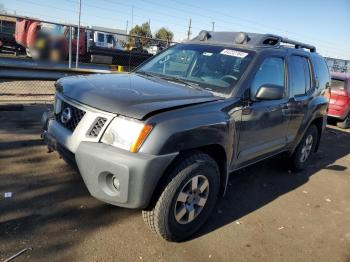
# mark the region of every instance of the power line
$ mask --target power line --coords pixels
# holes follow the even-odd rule
[[[284,32],[305,38],[312,39],[307,36],[303,34],[297,33],[287,30],[273,26],[265,24],[259,22],[244,18],[230,15],[226,13],[214,10],[205,9],[205,8],[191,4],[187,3],[186,4],[181,2],[177,0],[171,0],[174,2],[187,7],[190,6],[194,8],[212,13],[216,13],[230,18],[237,19],[248,22],[263,28],[265,29],[268,28],[274,29],[281,32]],[[316,38],[314,38],[314,39],[329,45],[330,45],[333,49],[336,44],[331,42]],[[349,51],[338,49],[338,48],[336,49],[340,50],[344,52],[348,52]]]
[[[232,19],[238,19],[254,24],[254,26],[250,25],[249,26],[231,21],[215,18],[215,20],[220,22],[219,28],[226,28],[222,26],[222,24],[231,25],[239,25],[242,29],[242,31],[246,31],[242,28],[250,27],[258,28],[261,27],[265,29],[268,28],[274,28],[277,30],[285,32],[293,35],[297,35],[301,36],[305,39],[309,39],[308,42],[312,43],[313,41],[316,46],[323,47],[327,50],[331,49],[333,53],[339,53],[339,56],[343,56],[343,53],[347,53],[349,51],[336,47],[337,45],[328,41],[315,38],[311,38],[300,33],[296,33],[272,26],[270,26],[251,20],[230,15],[226,13],[214,10],[209,10],[202,7],[187,3],[182,3],[177,0],[172,1],[187,7],[197,8],[196,10],[210,11],[210,13],[216,13],[222,16],[228,17]],[[186,13],[201,19],[205,17],[213,21],[213,17],[196,12],[191,11],[188,9],[184,9],[162,4],[164,3],[155,3],[150,1],[140,0],[136,0],[151,5],[162,6],[171,10],[177,10],[182,13]],[[118,10],[103,7],[84,2],[83,6],[85,6],[100,10],[113,13],[114,14],[118,12],[120,13],[120,9],[129,10],[126,6],[132,7],[134,4],[123,3],[119,4],[115,1],[111,2],[106,0],[102,0],[108,3],[118,6]],[[170,14],[149,9],[143,5],[137,7],[138,10],[145,11],[152,11],[152,20],[159,21],[164,23],[165,19],[154,19],[155,13],[161,16],[169,17],[178,20],[184,20],[178,16],[174,15],[174,11]],[[61,8],[56,6],[45,4],[41,4],[28,0],[22,0],[20,1],[25,2],[38,6],[45,6],[53,9],[67,12],[76,13],[75,11],[68,9]],[[125,24],[125,19],[115,19],[117,17],[99,16],[94,13],[94,17],[100,20],[109,21],[119,20],[121,24]],[[171,30],[182,35],[186,33],[188,37],[188,31],[185,32],[187,26],[183,24],[171,23],[172,27],[175,25],[185,30],[183,32]],[[191,28],[199,31],[206,28],[198,28],[191,23]],[[131,17],[145,18],[144,16],[135,14]],[[212,30],[214,29],[219,30],[215,26],[215,22],[212,22]],[[65,0],[65,1],[76,4],[76,1]],[[201,20],[196,19],[197,23]],[[87,24],[84,20],[83,24]],[[15,0],[16,2],[21,0]],[[31,12],[23,11],[29,13]]]

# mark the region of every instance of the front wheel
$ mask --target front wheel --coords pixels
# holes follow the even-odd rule
[[[180,158],[174,167],[173,173],[171,172],[160,196],[155,205],[146,210],[142,211],[144,221],[150,229],[168,241],[180,241],[189,237],[199,229],[203,225],[210,215],[215,205],[219,191],[220,179],[219,169],[216,162],[208,155],[201,153],[196,153]]]
[[[294,153],[291,158],[291,168],[295,171],[299,171],[303,170],[306,166],[308,161],[315,150],[317,144],[319,133],[317,128],[315,125],[311,125],[300,142]]]

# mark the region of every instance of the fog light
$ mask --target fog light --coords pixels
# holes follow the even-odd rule
[[[120,182],[118,178],[114,177],[113,176],[112,181],[113,185],[116,190],[119,191],[120,189]]]

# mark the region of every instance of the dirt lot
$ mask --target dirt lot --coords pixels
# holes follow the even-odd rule
[[[88,193],[79,175],[65,164],[56,153],[47,154],[46,149],[39,137],[40,130],[39,121],[44,106],[26,106],[22,112],[0,112],[0,261],[27,247],[34,248],[21,256],[15,261],[208,261],[350,261],[350,133],[334,128],[328,128],[324,136],[319,153],[314,157],[310,166],[306,171],[297,174],[289,172],[278,158],[258,164],[232,175],[230,179],[230,186],[226,197],[220,200],[215,211],[206,225],[193,239],[182,243],[167,243],[151,233],[144,225],[139,211],[115,207],[95,200]],[[12,192],[12,198],[4,198],[5,192]]]

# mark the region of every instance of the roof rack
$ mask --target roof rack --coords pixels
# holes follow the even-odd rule
[[[281,38],[281,43],[284,43],[294,45],[296,49],[305,48],[305,49],[309,49],[311,53],[312,52],[316,52],[316,47],[311,45],[300,42],[286,38]]]
[[[263,34],[240,32],[211,32],[203,30],[199,32],[198,36],[193,39],[195,41],[201,41],[222,42],[230,44],[241,45],[245,45],[251,47],[260,47],[273,46],[278,47],[282,44],[288,44],[294,46],[294,48],[298,49],[302,48],[310,50],[310,52],[316,52],[316,47],[311,45],[292,40],[277,35],[269,34]]]

